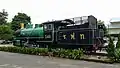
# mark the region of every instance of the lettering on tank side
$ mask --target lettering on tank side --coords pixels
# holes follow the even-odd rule
[[[80,39],[85,39],[85,38],[84,34],[80,34]]]
[[[66,35],[63,35],[63,38],[66,39]]]
[[[75,37],[75,33],[73,32],[71,35],[71,39],[73,39],[74,41]]]
[[[71,34],[67,36],[70,36],[71,39],[75,40],[75,33],[74,32]],[[79,34],[79,38],[81,39],[85,39],[85,35],[83,34]],[[64,39],[68,38],[66,36],[68,35],[63,34],[63,39]]]

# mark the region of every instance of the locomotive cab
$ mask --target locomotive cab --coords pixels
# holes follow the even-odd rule
[[[56,43],[57,41],[57,32],[60,28],[65,27],[67,27],[65,26],[69,24],[70,23],[63,22],[61,20],[57,21],[50,21],[43,23],[44,33],[44,41],[41,42],[47,42],[45,43],[49,42],[52,43]]]

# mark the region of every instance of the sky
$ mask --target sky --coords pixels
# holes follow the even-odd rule
[[[95,16],[98,20],[102,20],[105,21],[105,24],[108,24],[110,20],[111,19],[116,17],[120,17],[120,8],[119,10],[120,5],[120,1],[118,0],[0,0],[0,10],[4,9],[8,12],[9,16],[8,17],[8,21],[11,21],[14,16],[19,12],[21,12],[26,13],[29,17],[30,15],[32,23],[40,23],[45,22],[49,20],[50,22],[53,18],[55,20],[59,20],[63,19],[68,18],[78,17],[91,15]]]

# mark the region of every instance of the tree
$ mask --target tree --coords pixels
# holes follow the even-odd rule
[[[120,48],[120,32],[118,35],[118,41],[116,45],[116,48]]]
[[[104,23],[104,21],[100,20],[98,20],[98,25],[103,25],[104,34],[107,35],[108,32],[106,27]]]
[[[18,14],[17,16],[16,14],[12,20],[11,26],[14,31],[18,30],[19,28],[20,30],[20,23],[24,23],[25,27],[28,23],[31,23],[31,19],[27,14],[23,13],[18,13]]]
[[[104,24],[104,21],[100,20],[98,20],[98,24]]]
[[[7,20],[8,13],[4,11],[6,10],[4,8],[1,13],[0,11],[0,25],[5,24],[7,23],[6,18]]]
[[[0,39],[5,40],[7,40],[12,39],[13,34],[13,30],[9,27],[11,26],[5,25],[0,25]]]

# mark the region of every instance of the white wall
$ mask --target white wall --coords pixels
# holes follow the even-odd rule
[[[109,28],[108,33],[111,34],[119,34],[120,32],[120,28]]]

